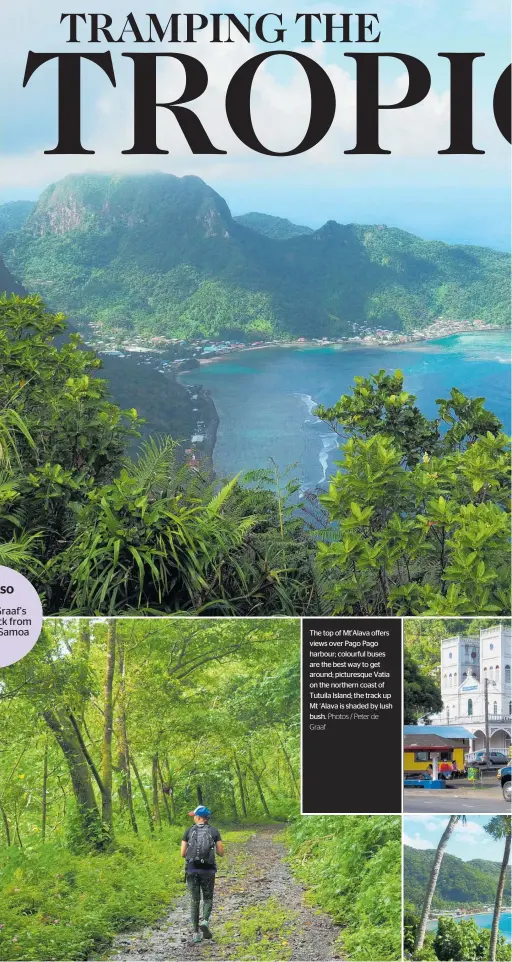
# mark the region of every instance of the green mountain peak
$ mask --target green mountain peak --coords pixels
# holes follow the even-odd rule
[[[506,326],[510,317],[509,256],[495,251],[426,241],[400,230],[379,225],[343,225],[331,220],[315,232],[282,219],[254,213],[233,219],[225,200],[199,177],[154,173],[137,175],[105,174],[71,175],[46,189],[24,223],[0,242],[8,267],[30,291],[42,293],[50,306],[68,313],[80,326],[91,324],[97,337],[104,331],[173,337],[228,337],[333,336],[353,333],[355,326],[409,331],[427,326],[436,317],[485,321]]]

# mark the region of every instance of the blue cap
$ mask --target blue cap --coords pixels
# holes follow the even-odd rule
[[[212,815],[210,810],[206,807],[201,805],[202,806],[197,806],[194,810],[188,813],[189,816],[197,816],[206,818]]]

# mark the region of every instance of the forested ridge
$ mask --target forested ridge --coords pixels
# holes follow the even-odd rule
[[[485,408],[485,398],[471,399],[455,388],[438,403],[438,418],[426,419],[405,387],[401,371],[355,378],[353,389],[330,408],[318,407],[315,412],[339,438],[338,469],[325,492],[311,492],[299,503],[293,469],[281,474],[273,461],[267,469],[225,479],[212,479],[209,465],[193,470],[180,460],[178,439],[154,436],[139,444],[143,425],[134,407],[123,410],[111,400],[109,383],[100,376],[101,361],[74,333],[67,337],[65,316],[51,314],[38,296],[0,298],[0,562],[25,572],[42,596],[45,613],[81,612],[87,614],[180,612],[206,615],[335,614],[470,615],[477,595],[481,614],[500,615],[510,612],[509,495],[509,446],[498,418]]]
[[[293,877],[306,886],[306,900],[330,917],[340,957],[369,962],[372,944],[383,960],[400,958],[400,819],[393,817],[299,817],[299,676],[300,626],[298,620],[240,620],[48,619],[36,648],[23,660],[0,672],[0,953],[3,960],[83,959],[103,953],[116,933],[158,920],[183,895],[179,841],[190,820],[186,813],[198,803],[208,804],[227,844],[227,863],[220,866],[219,947],[231,941],[235,925],[239,958],[291,959],[295,916],[304,898]],[[251,908],[251,873],[265,878],[270,873],[254,914],[223,911],[222,893],[232,885],[247,887],[247,909]],[[294,901],[278,905],[271,881],[278,871]],[[377,888],[375,880],[384,873],[386,881]],[[275,822],[281,822],[275,849]],[[260,941],[257,957],[249,952]],[[172,921],[169,940],[176,938]]]
[[[343,225],[330,221],[312,233],[276,218],[252,214],[234,220],[223,198],[198,178],[155,174],[141,176],[71,175],[46,190],[21,227],[6,234],[0,244],[8,266],[30,292],[41,293],[54,309],[64,310],[77,322],[93,321],[97,330],[175,337],[242,337],[250,340],[265,337],[344,335],[352,333],[354,324],[409,331],[427,326],[434,318],[479,319],[506,327],[510,320],[509,255],[487,249],[426,241],[398,229],[377,225]]]
[[[493,905],[500,871],[500,863],[477,859],[465,861],[447,853],[443,859],[433,901],[433,909],[452,909],[464,907],[467,911]],[[416,909],[421,908],[425,891],[436,850],[419,850],[406,845],[404,851],[405,900]],[[504,893],[505,905],[510,905],[511,893],[510,878],[508,878]]]

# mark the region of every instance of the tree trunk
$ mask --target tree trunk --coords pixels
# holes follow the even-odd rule
[[[76,802],[83,836],[94,849],[104,849],[104,841],[101,820],[92,785],[90,769],[75,729],[70,719],[64,710],[61,708],[54,711],[44,711],[43,717],[47,725],[54,734],[58,744],[64,754],[70,775],[73,792]]]
[[[15,835],[18,840],[21,849],[23,850],[24,847],[22,841],[19,828],[19,823],[17,807],[17,803],[15,800],[14,809]]]
[[[167,782],[167,783],[171,791],[169,796],[169,800],[171,812],[171,815],[173,822],[176,820],[176,810],[173,787],[173,778],[170,767],[167,755],[164,755],[163,761]]]
[[[228,774],[229,779],[230,793],[231,804],[233,817],[235,821],[239,821],[238,809],[237,809],[235,789],[231,771]]]
[[[139,773],[133,754],[130,754],[130,764],[133,769],[140,792],[142,797],[150,831],[152,834],[154,831],[154,825],[148,798]]]
[[[203,799],[203,795],[201,785],[198,784],[196,787],[197,799],[198,805],[202,805],[204,804]]]
[[[119,795],[121,809],[127,809],[128,811],[133,832],[138,835],[138,828],[134,809],[130,767],[130,752],[127,732],[126,713],[126,666],[124,642],[121,632],[117,639],[118,670],[119,684],[117,696],[116,721],[116,729],[119,748],[117,765],[120,776]]]
[[[152,758],[152,790],[153,812],[153,818],[155,826],[160,827],[161,823],[158,788],[158,754],[155,754]]]
[[[86,618],[80,618],[79,623],[79,634],[78,639],[73,648],[73,655],[81,664],[81,672],[84,691],[86,690],[85,685],[89,660],[91,640],[90,635],[90,621]],[[81,696],[77,711],[78,718],[83,722],[88,699],[87,694],[83,693]]]
[[[460,817],[452,815],[444,832],[439,843],[433,865],[431,871],[420,922],[417,931],[413,950],[413,954],[419,952],[423,947],[428,922],[434,893],[436,888],[437,882],[443,859],[448,842]]]
[[[278,731],[277,733],[278,739],[287,765],[291,780],[295,793],[298,798],[300,797],[300,790],[298,782],[289,756],[284,743]]]
[[[169,824],[172,824],[172,818],[169,803],[169,799],[167,794],[164,790],[165,784],[159,760],[157,759],[157,765],[162,797],[163,799],[167,820]]]
[[[506,836],[504,854],[500,872],[497,890],[492,923],[490,945],[490,952],[489,956],[490,962],[495,962],[497,950],[497,942],[499,930],[499,925],[505,886],[508,875],[508,866],[511,848],[511,834],[509,830]]]
[[[112,796],[112,745],[113,723],[113,682],[115,666],[116,642],[116,623],[114,619],[109,619],[107,625],[107,641],[106,664],[103,693],[104,697],[104,719],[102,749],[102,781],[103,785],[102,800],[102,819],[111,834],[113,829]]]
[[[48,740],[45,736],[45,741],[43,761],[42,799],[41,806],[41,838],[44,843],[46,835],[47,811],[47,794],[48,772]]]
[[[253,765],[249,765],[249,769],[253,777],[264,812],[269,819],[271,816],[265,797],[263,791],[260,779]]]
[[[1,801],[0,802],[0,814],[1,814],[6,838],[6,842],[7,846],[11,846],[11,840],[10,829],[6,811]]]
[[[247,810],[244,786],[243,781],[241,770],[238,761],[237,757],[235,755],[234,760],[234,764],[238,783],[240,799],[240,804],[242,812],[242,815],[245,819],[247,816]]]

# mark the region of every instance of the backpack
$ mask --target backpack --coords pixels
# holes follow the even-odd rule
[[[203,825],[194,825],[190,833],[187,846],[186,860],[196,868],[213,868],[215,864],[215,841],[210,827],[207,823]]]

